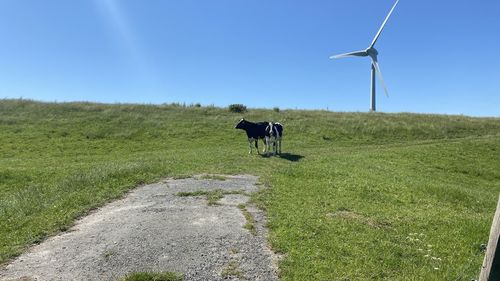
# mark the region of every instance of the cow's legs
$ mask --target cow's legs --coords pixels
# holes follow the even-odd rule
[[[253,150],[252,144],[253,140],[254,139],[250,138],[248,139],[249,145],[249,154],[252,154]]]
[[[276,155],[278,153],[280,153],[280,148],[279,148],[281,137],[278,130],[276,129],[275,133],[275,137],[273,139],[273,154]]]
[[[275,150],[275,138],[271,136],[272,137],[267,137],[266,136],[265,141],[266,148],[265,153],[266,151],[268,155],[270,152]]]

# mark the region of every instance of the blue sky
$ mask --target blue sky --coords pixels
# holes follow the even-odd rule
[[[112,103],[163,103],[178,102],[223,105],[242,103],[252,107],[318,109],[341,111],[367,111],[369,107],[370,75],[370,59],[364,58],[328,59],[332,55],[367,48],[393,3],[393,0],[318,0],[314,1],[254,0],[42,0],[0,0],[0,98],[23,98],[47,101],[94,101]],[[459,114],[478,116],[500,116],[500,58],[497,49],[500,45],[500,2],[496,0],[417,1],[401,0],[376,46],[379,51],[379,61],[390,95],[388,99],[378,87],[377,110],[385,112],[407,112]]]

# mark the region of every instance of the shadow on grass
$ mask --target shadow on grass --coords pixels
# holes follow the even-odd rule
[[[279,158],[285,159],[289,161],[296,162],[304,158],[304,156],[296,154],[287,153],[283,153],[277,156],[281,157]]]
[[[296,154],[286,153],[282,153],[275,156],[292,162],[296,162],[304,158],[304,156]],[[260,154],[261,157],[265,158],[274,157],[272,154]]]

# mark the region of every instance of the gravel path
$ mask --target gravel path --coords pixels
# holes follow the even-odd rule
[[[266,241],[265,217],[261,211],[247,204],[247,210],[255,217],[256,236],[243,227],[246,223],[246,219],[237,205],[248,201],[248,196],[240,194],[226,195],[219,201],[219,205],[208,206],[206,196],[176,196],[178,192],[221,189],[227,191],[242,191],[249,193],[259,190],[256,185],[257,177],[245,175],[227,176],[225,180],[203,179],[199,177],[177,180],[169,179],[162,182],[137,188],[123,199],[111,203],[79,220],[69,231],[48,239],[39,245],[34,246],[27,252],[0,270],[0,280],[116,280],[131,272],[146,271],[162,272],[167,271],[183,273],[186,280],[278,280],[275,258]]]

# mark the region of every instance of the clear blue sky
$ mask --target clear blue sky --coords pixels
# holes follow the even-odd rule
[[[330,55],[367,48],[394,0],[327,0],[307,1],[273,0],[59,0],[0,0],[0,98],[23,98],[47,101],[78,101],[158,103],[180,102],[223,105],[242,103],[250,107],[324,109],[339,111],[367,111],[369,107],[370,75],[370,62],[368,58],[329,59]],[[378,87],[377,107],[379,111],[460,114],[479,116],[500,116],[500,0],[445,0],[401,0],[377,44],[380,65],[390,93],[388,99]]]

